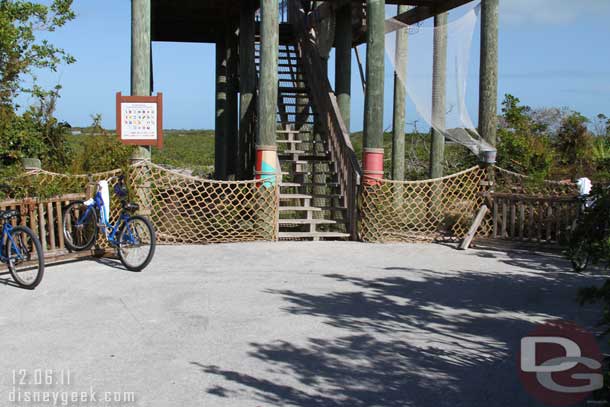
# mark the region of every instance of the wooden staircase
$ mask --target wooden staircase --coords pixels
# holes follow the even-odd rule
[[[345,199],[341,192],[339,176],[333,155],[328,145],[328,136],[317,122],[318,116],[310,95],[310,86],[304,73],[294,45],[280,45],[279,56],[278,83],[277,135],[278,155],[282,171],[282,180],[280,184],[280,199],[279,240],[327,240],[346,239],[350,237],[346,225],[346,212]],[[258,41],[255,52],[258,73],[260,65],[260,49]]]

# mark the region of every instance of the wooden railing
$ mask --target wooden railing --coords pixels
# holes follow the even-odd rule
[[[527,242],[560,244],[564,243],[570,230],[574,227],[580,208],[580,202],[576,196],[552,197],[540,197],[515,194],[495,193],[491,195],[493,202],[492,215],[492,229],[490,238]]]
[[[0,211],[11,209],[19,211],[21,215],[12,221],[14,226],[20,225],[27,226],[37,233],[40,239],[45,255],[45,259],[52,259],[66,254],[67,252],[64,241],[63,228],[63,212],[66,206],[71,202],[75,200],[81,200],[85,198],[85,193],[81,194],[72,194],[64,195],[48,199],[34,199],[30,198],[21,200],[9,200],[0,202]]]
[[[353,239],[357,239],[357,198],[362,172],[350,140],[350,135],[341,116],[335,95],[332,90],[317,47],[316,42],[306,27],[307,16],[299,0],[289,0],[290,15],[294,16],[292,20],[298,53],[303,65],[303,69],[310,87],[309,94],[319,116],[318,120],[322,130],[328,135],[330,151],[337,168],[341,190],[347,209],[347,228]]]

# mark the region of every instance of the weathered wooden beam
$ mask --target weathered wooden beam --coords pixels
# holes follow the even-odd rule
[[[254,163],[253,160],[253,153],[255,140],[253,140],[254,134],[251,130],[252,123],[250,121],[253,116],[252,111],[256,108],[254,104],[254,99],[256,92],[256,80],[255,57],[254,46],[255,48],[255,13],[256,9],[253,0],[250,3],[240,9],[239,48],[239,64],[240,106],[240,138],[238,159],[241,164],[241,170],[238,175],[240,179],[249,179],[253,178]]]
[[[386,20],[385,29],[386,27],[386,33],[395,31],[401,28],[400,24],[395,24],[398,22],[408,25],[413,25],[430,18],[466,4],[474,0],[447,0],[440,2],[442,1],[435,2],[435,4],[431,6],[421,5],[423,6],[416,7],[393,18]]]
[[[257,146],[276,146],[276,113],[278,93],[278,61],[279,39],[279,9],[277,0],[261,0],[261,56],[258,113],[258,123]]]
[[[352,20],[351,5],[346,5],[338,10],[335,35],[335,45],[336,49],[335,58],[335,92],[342,117],[348,132],[350,128],[351,104],[351,76],[352,54]]]
[[[484,139],[493,146],[496,146],[497,120],[498,80],[498,31],[499,9],[499,0],[482,0],[481,21],[481,49],[480,64],[479,119],[479,132]]]
[[[226,129],[225,133],[226,139],[226,157],[227,179],[233,179],[237,178],[239,135],[238,126],[238,94],[239,90],[238,83],[238,38],[235,29],[228,28],[226,32],[227,86],[226,117]],[[229,27],[233,26],[232,23]]]
[[[432,136],[430,154],[430,178],[439,178],[443,176],[443,167],[445,143],[444,133],[446,125],[446,85],[447,63],[447,25],[448,17],[447,12],[439,15],[435,16],[434,24],[435,28],[434,34],[433,55],[433,74],[432,107]]]
[[[216,88],[215,109],[216,113],[215,120],[215,179],[223,180],[226,179],[227,171],[226,160],[227,156],[226,131],[226,113],[227,91],[227,65],[226,38],[218,38],[216,45]]]
[[[397,180],[403,180],[405,171],[405,129],[406,121],[405,117],[406,111],[406,85],[407,69],[408,47],[408,28],[396,31],[395,67],[394,82],[394,100],[393,123],[392,162],[392,179]],[[409,6],[398,6],[398,14],[408,11]]]
[[[482,205],[477,214],[466,236],[460,245],[458,250],[467,250],[470,246],[475,236],[489,210],[489,209],[486,205]]]
[[[383,178],[383,139],[384,131],[383,127],[385,58],[385,32],[384,28],[385,16],[385,0],[367,0],[367,8],[368,26],[367,35],[366,82],[364,122],[364,146],[363,151],[364,175],[370,178]]]
[[[151,56],[151,0],[132,0],[131,51],[131,96],[151,96],[151,91],[152,61]],[[134,150],[132,160],[150,160],[151,156],[151,151],[149,147],[139,147]]]

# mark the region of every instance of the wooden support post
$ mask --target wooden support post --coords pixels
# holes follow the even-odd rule
[[[238,84],[238,60],[237,56],[238,48],[238,40],[234,24],[229,24],[229,28],[226,31],[227,91],[225,123],[226,129],[225,133],[226,141],[226,175],[227,179],[237,179],[237,173],[239,137],[238,126],[238,93],[239,89]]]
[[[348,131],[350,130],[351,102],[351,76],[352,54],[352,15],[351,2],[337,10],[337,17],[335,35],[336,54],[335,55],[335,91],[341,115]]]
[[[132,0],[131,43],[131,96],[151,96],[151,91],[152,63],[151,54],[151,0]],[[151,152],[150,147],[139,147],[133,152],[132,161],[151,160]]]
[[[497,118],[498,80],[498,31],[499,9],[499,0],[482,0],[481,23],[481,45],[480,68],[479,131],[482,137],[493,146],[496,146]]]
[[[364,139],[363,158],[364,174],[370,183],[372,178],[383,178],[384,135],[383,122],[384,100],[384,67],[385,51],[384,47],[385,37],[385,0],[367,0],[367,14],[368,24],[366,37],[367,41],[366,80],[364,123]]]
[[[446,88],[447,54],[447,13],[436,15],[434,21],[435,29],[434,33],[433,66],[432,126],[431,154],[430,159],[430,178],[439,178],[443,176],[443,167],[445,143],[444,133],[446,125]]]
[[[329,194],[326,184],[328,182],[327,178],[330,164],[323,162],[314,161],[312,166],[313,170],[312,182],[313,180],[312,192],[314,196],[313,203],[313,207],[318,207],[325,206],[325,199],[320,197]],[[313,133],[314,147],[313,154],[316,156],[322,156],[326,154],[323,139],[329,136],[321,134],[324,130],[319,120],[314,120]],[[328,58],[321,58],[321,64],[324,78],[328,76]],[[316,212],[312,214],[314,219],[322,219],[323,216],[322,212]],[[331,201],[327,206],[334,206]]]
[[[254,134],[251,130],[251,124],[252,113],[255,108],[254,101],[256,91],[255,46],[255,4],[251,1],[247,5],[241,6],[240,11],[239,54],[240,116],[240,142],[238,148],[239,153],[238,158],[241,165],[241,170],[238,176],[242,179],[253,179],[254,161],[253,149],[255,140],[253,140]]]
[[[405,166],[405,127],[406,121],[405,117],[406,103],[406,83],[407,69],[408,47],[408,27],[396,32],[395,68],[394,81],[394,100],[393,123],[392,162],[392,180],[404,180]],[[408,11],[409,6],[397,6],[398,14]]]
[[[224,36],[216,41],[216,97],[215,101],[216,105],[215,128],[215,178],[221,180],[226,179],[227,172],[226,159],[227,155],[226,140],[226,113],[227,91],[227,82],[226,39]]]
[[[277,0],[260,0],[260,7],[261,21],[260,25],[261,37],[261,53],[258,113],[257,118],[258,122],[257,141],[257,177],[277,172],[276,121],[276,114],[278,95],[278,63],[279,41],[279,5]]]
[[[489,210],[487,206],[483,205],[478,212],[476,217],[468,232],[466,236],[462,242],[459,248],[461,250],[465,250],[469,248],[471,243],[475,236]]]

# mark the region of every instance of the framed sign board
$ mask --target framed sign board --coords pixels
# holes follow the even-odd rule
[[[163,147],[163,112],[162,93],[158,93],[157,96],[123,96],[119,91],[116,96],[116,103],[117,133],[120,139],[123,144],[134,145]]]

